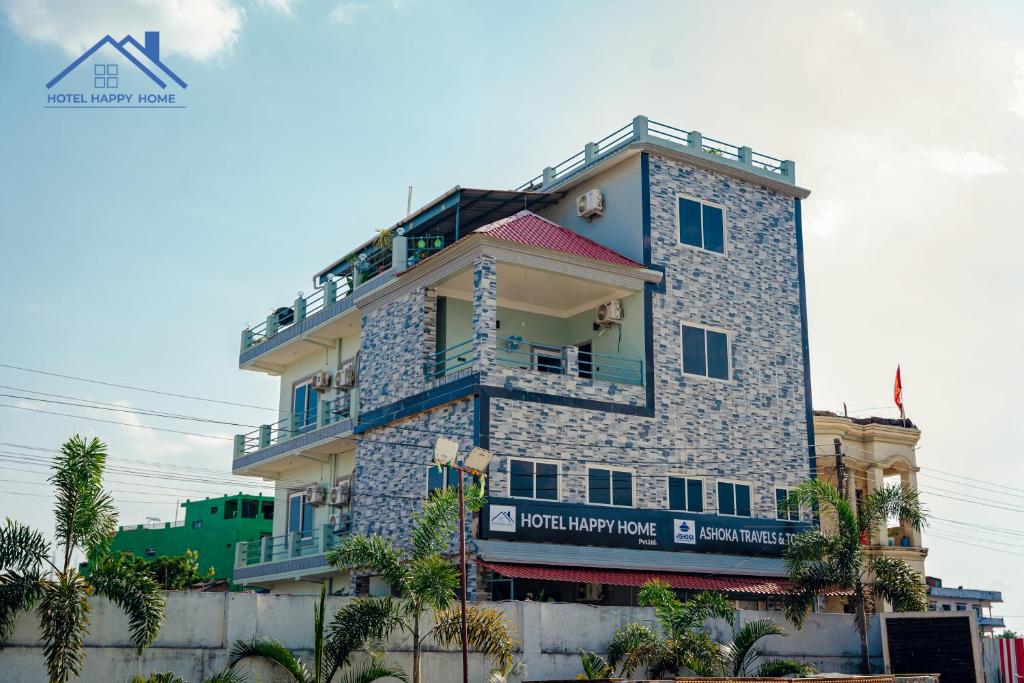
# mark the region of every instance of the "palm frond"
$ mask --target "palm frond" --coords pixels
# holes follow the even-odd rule
[[[813,610],[817,595],[836,587],[851,588],[851,585],[842,585],[836,577],[838,572],[833,564],[822,562],[817,562],[806,566],[797,571],[791,571],[789,576],[790,586],[783,598],[784,613],[787,619],[798,628],[802,628],[807,615]]]
[[[61,452],[55,457],[52,465],[53,473],[49,479],[55,488],[56,505],[55,510],[56,533],[67,560],[75,547],[82,547],[89,556],[103,553],[116,531],[116,509],[110,496],[102,488],[102,476],[107,456],[105,444],[94,438],[89,441],[76,434],[62,445]]]
[[[418,603],[430,605],[434,610],[444,610],[450,605],[455,596],[455,591],[459,584],[459,570],[449,562],[437,555],[433,555],[415,559],[410,569],[410,576],[409,585],[411,594],[415,596]]]
[[[140,675],[132,676],[131,683],[188,683],[185,679],[172,672],[155,672],[144,678]]]
[[[727,654],[724,646],[713,640],[707,631],[687,632],[682,637],[670,639],[666,644],[666,649],[672,653],[676,672],[682,667],[699,676],[708,677],[717,676],[724,672]]]
[[[388,539],[378,535],[371,536],[355,535],[344,539],[340,543],[329,550],[326,556],[327,563],[340,569],[351,570],[368,570],[379,576],[394,590],[403,596],[408,589],[408,570],[399,552]]]
[[[608,646],[608,661],[611,666],[618,667],[625,659],[628,653],[642,646],[650,646],[656,643],[657,637],[649,627],[638,623],[631,623],[616,630]],[[635,665],[627,671],[623,668],[620,672],[628,678],[636,667]]]
[[[8,518],[0,528],[0,571],[6,571],[10,570],[22,573],[33,570],[48,559],[50,552],[50,547],[49,543],[44,535],[19,522]]]
[[[327,659],[330,664],[326,669],[328,681],[333,673],[350,662],[352,654],[364,648],[370,642],[385,640],[394,631],[405,628],[408,611],[406,603],[389,598],[363,597],[350,602],[335,614],[327,630],[325,649]]]
[[[412,558],[417,560],[441,554],[447,551],[458,528],[459,515],[458,510],[458,492],[456,488],[450,487],[435,490],[423,505],[422,509],[414,514],[411,538]]]
[[[26,573],[18,573],[10,570],[0,575],[0,650],[4,647],[13,630],[16,618],[21,613],[31,609],[42,597],[44,592],[44,577],[36,569]]]
[[[501,610],[476,606],[469,606],[466,613],[467,619],[467,634],[469,646],[475,651],[488,657],[499,670],[510,669],[513,665],[514,655],[518,644],[515,638],[514,628]],[[435,613],[435,625],[432,632],[432,639],[439,645],[450,647],[461,644],[461,611],[457,606]]]
[[[745,677],[749,675],[751,666],[758,656],[755,646],[759,640],[772,635],[785,635],[785,631],[776,622],[769,618],[764,618],[745,623],[735,634],[733,640],[727,647],[727,657],[732,669],[731,675],[738,677]]]
[[[98,562],[88,580],[88,582],[96,593],[109,599],[126,613],[129,619],[129,625],[134,646],[139,654],[155,640],[163,624],[165,609],[165,602],[160,586],[146,570],[145,565],[127,563],[117,564]]]
[[[247,673],[239,669],[229,667],[216,672],[203,683],[249,683],[250,679]]]
[[[342,674],[338,683],[372,683],[380,679],[391,678],[407,683],[408,679],[405,671],[398,665],[374,656],[370,661],[359,667],[350,669]]]
[[[874,577],[870,587],[875,596],[885,599],[892,604],[893,610],[897,612],[924,611],[928,609],[927,589],[920,576],[910,565],[900,559],[884,556],[876,556],[869,561],[869,568]]]
[[[858,521],[856,512],[844,495],[831,483],[822,479],[811,479],[801,483],[791,492],[791,499],[802,507],[811,508],[816,507],[823,518],[832,518],[835,523],[837,534],[850,538],[859,539]]]
[[[67,573],[58,575],[56,580],[43,583],[43,594],[37,608],[44,644],[44,658],[51,683],[66,683],[71,677],[80,675],[85,654],[84,645],[84,636],[87,632],[89,608],[86,599],[86,586],[81,576],[73,570]]]
[[[926,523],[925,515],[919,497],[917,489],[910,487],[904,487],[899,484],[888,484],[875,489],[865,496],[862,502],[859,520],[859,531],[874,534],[880,525],[886,524],[889,519],[896,518],[913,529],[921,529]]]
[[[229,654],[228,661],[228,669],[235,669],[240,662],[248,657],[261,658],[274,663],[289,674],[295,683],[309,683],[312,679],[308,669],[290,650],[276,640],[255,637],[250,641],[236,641]]]
[[[613,669],[604,658],[597,654],[580,648],[579,652],[583,673],[576,676],[576,680],[600,680],[609,678],[613,673]]]
[[[705,591],[696,594],[693,598],[682,604],[681,614],[677,626],[691,629],[700,627],[707,621],[713,619],[723,619],[732,626],[734,622],[736,611],[732,603],[723,593]]]
[[[812,666],[789,659],[775,658],[763,662],[754,675],[759,678],[777,678],[791,675],[804,676],[809,676],[816,673]]]
[[[325,683],[324,671],[331,668],[326,660],[325,642],[324,633],[326,589],[326,583],[322,585],[318,603],[314,606],[314,633],[313,650],[314,672],[313,678],[316,683]]]

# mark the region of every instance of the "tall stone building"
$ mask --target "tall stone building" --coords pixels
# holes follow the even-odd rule
[[[430,490],[458,482],[430,464],[434,443],[441,436],[494,451],[487,480],[488,506],[471,520],[470,595],[628,604],[641,583],[657,574],[681,590],[720,589],[746,602],[772,602],[784,587],[781,551],[787,538],[810,520],[809,513],[779,505],[789,489],[815,472],[800,204],[809,193],[795,184],[794,164],[639,117],[515,190],[454,188],[315,275],[316,290],[242,332],[241,368],[281,375],[281,422],[236,438],[234,471],[277,481],[275,536],[257,547],[240,547],[235,578],[279,590],[313,589],[306,581],[328,579],[334,590],[386,591],[374,577],[351,577],[324,566],[323,551],[346,533],[377,533],[402,541],[408,536],[413,514]]]

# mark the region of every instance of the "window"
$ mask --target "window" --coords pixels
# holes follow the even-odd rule
[[[967,605],[964,603],[957,603],[956,606],[956,611],[967,611]]]
[[[524,498],[544,500],[558,500],[558,467],[557,463],[540,462],[518,459],[510,459],[510,481],[509,496],[516,498]]]
[[[315,426],[317,421],[317,394],[312,388],[312,381],[307,381],[300,384],[295,385],[294,389],[293,404],[293,412],[295,417],[297,429],[306,429]]]
[[[94,64],[94,88],[113,89],[118,88],[118,64]]]
[[[678,210],[679,230],[679,239],[681,243],[697,248],[724,254],[726,238],[725,211],[723,207],[685,198],[680,197]]]
[[[155,548],[150,547],[145,549],[145,557],[148,558],[155,558],[156,556],[156,552]]]
[[[536,371],[558,374],[562,374],[563,370],[562,357],[562,350],[557,347],[553,347],[538,345],[533,345],[532,349],[534,360],[534,366]]]
[[[225,502],[225,506],[224,519],[234,519],[238,514],[238,500],[230,500]]]
[[[630,471],[601,468],[589,468],[588,473],[588,502],[596,504],[629,507],[633,506],[633,475]]]
[[[718,496],[718,511],[720,515],[751,517],[750,485],[731,482],[719,482],[717,486]]]
[[[211,506],[210,510],[210,514],[213,515],[217,514],[218,510],[218,506]]]
[[[307,501],[304,492],[289,494],[289,501],[287,527],[289,532],[307,532],[311,530],[313,526],[313,507]]]
[[[951,605],[947,604],[942,604],[942,611],[951,611]]]
[[[684,374],[726,380],[730,379],[729,341],[727,333],[698,326],[682,324],[681,331],[682,370]]]
[[[799,506],[792,504],[788,499],[791,492],[789,489],[781,488],[776,488],[775,491],[777,511],[777,519],[783,520],[796,521],[800,521],[800,513]]]
[[[273,502],[268,501],[262,503],[262,515],[264,519],[269,520],[273,520],[274,510],[274,506]]]
[[[259,501],[251,499],[245,499],[242,503],[242,518],[249,519],[254,519],[257,517],[259,508]]]
[[[201,520],[197,520],[192,522],[191,528],[194,529],[201,529],[203,526],[203,521]]]
[[[686,511],[699,513],[704,511],[703,500],[703,482],[699,479],[670,476],[668,480],[668,505],[670,510]]]
[[[439,469],[433,466],[428,468],[427,485],[427,493],[428,495],[437,489],[452,487],[458,487],[458,472],[451,468],[445,468]]]

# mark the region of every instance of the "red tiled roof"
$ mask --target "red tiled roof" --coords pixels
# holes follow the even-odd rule
[[[479,561],[481,565],[505,577],[627,586],[640,586],[649,581],[657,579],[665,582],[674,588],[689,590],[710,590],[734,593],[765,595],[783,595],[790,585],[788,579],[771,577],[713,576],[667,572],[652,572],[631,570],[583,568],[485,562]],[[843,594],[843,591],[830,591],[829,594]]]
[[[625,266],[642,267],[640,264],[596,242],[527,210],[523,210],[514,215],[483,226],[473,231],[494,238],[531,246],[536,246],[578,256]]]

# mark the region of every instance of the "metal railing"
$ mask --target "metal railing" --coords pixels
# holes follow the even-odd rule
[[[574,360],[569,352],[570,347],[536,343],[516,336],[498,338],[495,361],[500,366],[554,374],[579,376],[580,378],[612,383],[622,383],[642,386],[644,382],[644,361],[621,356],[583,351],[578,351]]]
[[[407,266],[411,267],[432,255],[444,249],[446,245],[446,240],[444,236],[440,235],[421,235],[408,237],[408,248]]]
[[[255,325],[246,328],[242,333],[241,352],[266,341],[282,331],[304,320],[311,315],[350,296],[356,287],[389,270],[392,265],[392,250],[390,246],[386,248],[372,246],[353,258],[345,271],[331,277],[323,286],[319,287],[309,296],[303,296],[301,292],[291,306],[282,306],[272,311],[266,319]]]
[[[736,145],[705,136],[697,131],[686,130],[638,116],[629,123],[594,143],[588,143],[583,150],[554,165],[517,187],[515,191],[531,191],[545,188],[576,173],[584,167],[631,143],[652,140],[662,140],[678,147],[685,147],[689,153],[697,152],[707,157],[717,157],[749,170],[779,177],[789,182],[795,182],[795,166],[792,161],[785,161],[755,152],[748,147]]]
[[[292,414],[285,418],[274,423],[262,425],[253,431],[235,436],[234,458],[238,458],[253,453],[275,444],[287,441],[301,435],[351,417],[352,397],[350,393],[330,400],[321,400],[306,411]]]
[[[351,515],[345,515],[345,520],[337,525],[326,524],[307,530],[276,536],[266,536],[257,541],[242,541],[236,545],[235,567],[243,567],[320,554],[324,553],[339,542],[340,538],[351,532]]]
[[[468,339],[428,355],[424,368],[426,377],[429,380],[441,378],[473,366],[478,356],[472,339]]]

